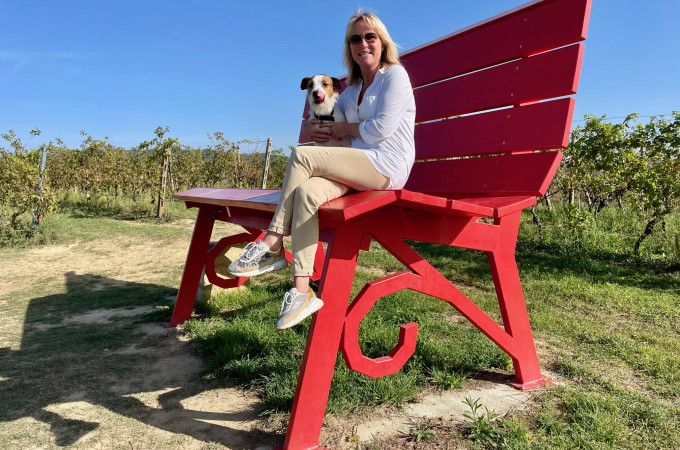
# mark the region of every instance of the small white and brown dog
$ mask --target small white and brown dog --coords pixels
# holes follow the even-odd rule
[[[310,119],[317,119],[323,122],[346,122],[345,116],[339,108],[335,108],[335,104],[340,96],[337,90],[341,89],[340,81],[336,78],[320,74],[309,77],[302,78],[301,87],[302,90],[307,90],[307,98],[310,108]],[[351,143],[351,139],[348,135],[340,140],[332,139],[325,143],[315,143],[315,145],[324,146],[350,147]]]

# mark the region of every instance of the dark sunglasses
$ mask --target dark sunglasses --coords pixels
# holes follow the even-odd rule
[[[375,33],[370,32],[363,35],[359,35],[359,34],[349,36],[349,39],[348,39],[351,44],[359,44],[364,40],[368,43],[373,43],[377,38],[378,40],[378,35]]]

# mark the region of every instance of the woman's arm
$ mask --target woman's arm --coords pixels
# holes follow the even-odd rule
[[[393,66],[389,71],[384,82],[380,95],[378,99],[376,114],[374,118],[362,122],[359,128],[360,136],[364,141],[370,144],[375,144],[385,139],[393,134],[399,127],[407,111],[413,104],[413,92],[409,77],[405,69],[401,66]]]

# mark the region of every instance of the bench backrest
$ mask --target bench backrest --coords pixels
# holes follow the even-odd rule
[[[463,195],[544,195],[561,159],[561,152],[544,150],[565,148],[568,142],[575,99],[565,97],[576,93],[584,45],[577,43],[585,39],[591,0],[536,0],[497,16],[401,54],[401,60],[410,75],[417,107],[415,135],[417,156],[406,189],[451,197]]]

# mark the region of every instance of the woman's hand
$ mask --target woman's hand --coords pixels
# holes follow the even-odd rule
[[[329,122],[321,124],[321,126],[330,129],[330,139],[340,140],[347,136],[360,138],[361,136],[359,130],[359,123],[335,122]]]
[[[321,120],[313,119],[306,122],[303,126],[303,133],[312,140],[312,142],[322,143],[326,143],[331,140],[331,131]]]

